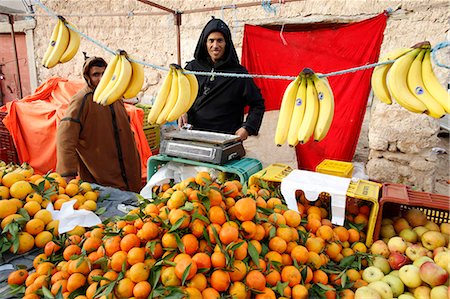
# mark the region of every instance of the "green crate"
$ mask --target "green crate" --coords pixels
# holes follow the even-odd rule
[[[147,182],[159,169],[159,168],[172,161],[187,164],[187,165],[202,166],[219,170],[223,172],[228,173],[236,174],[239,178],[242,185],[246,183],[250,177],[252,175],[262,169],[262,165],[260,161],[256,159],[252,158],[244,158],[237,160],[233,160],[223,165],[218,165],[207,163],[189,160],[181,158],[170,157],[165,155],[159,154],[149,158],[147,164]]]

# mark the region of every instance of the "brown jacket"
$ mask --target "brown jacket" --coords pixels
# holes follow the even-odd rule
[[[128,115],[122,101],[117,101],[111,105],[105,107],[93,102],[93,91],[88,85],[72,98],[65,116],[59,124],[57,132],[57,172],[64,176],[69,176],[79,174],[81,179],[85,181],[135,192],[139,192],[141,188],[141,177],[140,158],[136,146]]]

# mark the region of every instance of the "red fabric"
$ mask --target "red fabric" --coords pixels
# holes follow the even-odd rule
[[[43,174],[56,168],[56,131],[57,123],[63,118],[71,98],[76,93],[85,85],[84,81],[69,81],[65,79],[55,77],[49,79],[37,88],[35,93],[18,101],[9,102],[0,109],[9,112],[3,121],[13,138],[20,161],[29,163],[37,173]],[[134,106],[129,104],[124,104],[130,117],[131,126],[141,159],[142,177],[145,178],[147,174],[146,165],[147,159],[151,156],[151,152],[143,130],[143,110]]]
[[[272,30],[245,24],[243,44],[242,63],[252,74],[266,74],[296,76],[303,68],[308,67],[319,73],[327,73],[351,68],[376,62],[378,58],[384,30],[386,26],[387,16],[383,13],[373,18],[355,23],[336,26],[331,29],[322,29],[298,32],[283,32],[282,34],[288,45],[284,45],[279,31]],[[298,168],[312,170],[324,159],[331,159],[345,161],[351,161],[355,152],[370,90],[370,79],[373,69],[368,69],[342,75],[328,77],[335,99],[335,113],[331,127],[326,137],[320,142],[309,141],[308,144],[296,146]],[[266,111],[279,110],[283,93],[290,81],[285,80],[255,79],[255,83],[260,87],[266,104]]]

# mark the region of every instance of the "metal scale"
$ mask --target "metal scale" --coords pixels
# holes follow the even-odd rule
[[[162,139],[160,149],[161,154],[214,164],[222,165],[232,160],[245,156],[245,150],[239,136],[212,132],[193,130],[182,129],[164,133]]]

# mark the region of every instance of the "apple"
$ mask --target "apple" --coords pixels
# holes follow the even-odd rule
[[[446,233],[444,234],[450,235],[450,223],[441,223],[440,225],[440,229],[441,233]]]
[[[429,230],[433,231],[440,232],[440,229],[438,225],[432,221],[429,221],[423,226]]]
[[[385,275],[391,272],[391,268],[388,261],[385,257],[381,256],[375,256],[372,261],[372,265],[380,269]]]
[[[388,262],[392,270],[398,270],[403,266],[409,263],[410,262],[408,258],[404,255],[398,252],[395,252],[391,253],[388,259]]]
[[[420,257],[413,262],[413,265],[419,268],[420,268],[423,263],[428,262],[433,262],[433,259],[427,256],[423,256],[421,257]]]
[[[392,291],[393,295],[393,297],[397,297],[402,294],[403,294],[404,290],[404,285],[400,278],[399,277],[394,275],[389,274],[384,277],[383,277],[382,281],[386,282],[390,287]]]
[[[433,251],[433,257],[435,257],[438,253],[442,252],[446,252],[450,250],[449,249],[445,247],[437,247],[439,248],[435,248]]]
[[[386,224],[388,225],[383,225],[381,228],[380,233],[382,237],[383,238],[387,238],[389,239],[395,236],[396,234],[394,227],[392,224]]]
[[[404,253],[407,247],[406,243],[405,242],[402,238],[397,236],[398,237],[392,237],[389,241],[387,245],[391,253],[394,252]]]
[[[419,257],[423,256],[427,256],[428,250],[420,245],[416,244],[414,244],[408,247],[407,248],[405,252],[408,258],[413,261],[417,260]]]
[[[399,270],[394,270],[390,272],[389,275],[393,275],[394,276],[399,277]]]
[[[393,224],[395,232],[398,234],[404,229],[411,228],[411,227],[408,222],[405,218],[399,218],[395,220]]]
[[[378,240],[374,242],[371,247],[370,250],[372,254],[377,254],[382,256],[386,258],[388,258],[390,253],[389,249],[386,243],[382,240]]]
[[[384,225],[393,224],[393,220],[389,218],[385,218],[383,219],[382,219],[381,223],[382,227]]]
[[[426,216],[421,210],[417,209],[411,209],[407,211],[404,216],[405,218],[412,227],[416,227],[418,226],[425,225],[427,222],[428,221]]]
[[[434,258],[434,262],[441,267],[449,272],[450,272],[450,252],[448,251],[442,251],[438,253],[437,253]]]
[[[430,299],[430,296],[431,288],[427,286],[422,286],[424,285],[420,286],[415,289],[414,288],[414,293],[413,293],[415,298],[418,299]]]
[[[419,270],[420,269],[413,265],[405,265],[399,269],[399,278],[400,278],[406,287],[411,288],[415,288],[421,285],[422,281],[420,277]]]
[[[384,276],[383,272],[378,268],[374,266],[368,266],[363,272],[362,277],[366,282],[370,283],[372,282],[381,280]]]
[[[442,285],[441,286],[437,286],[432,288],[430,294],[431,299],[449,299],[449,290],[448,286]]]
[[[415,297],[413,296],[414,295],[408,292],[407,292],[403,294],[398,297],[397,299],[415,299]]]
[[[447,280],[449,275],[447,271],[438,265],[433,262],[426,262],[421,265],[419,273],[421,279],[432,287],[438,286],[444,284]]]
[[[445,239],[443,235],[439,232],[435,231],[426,231],[422,236],[421,240],[424,247],[430,250],[433,250],[439,247],[441,247],[445,246]]]
[[[367,286],[364,286],[357,289],[356,288],[354,299],[382,299],[382,298],[378,292],[371,288]]]
[[[429,230],[423,226],[419,226],[412,229],[417,233],[418,237],[419,242],[420,241],[423,234]]]
[[[407,229],[402,230],[399,234],[400,237],[407,242],[416,243],[418,239],[418,235],[413,229],[409,228]]]
[[[393,298],[393,293],[389,285],[385,282],[381,280],[379,281],[372,282],[368,284],[368,287],[373,289],[378,292],[383,299],[389,299]]]

